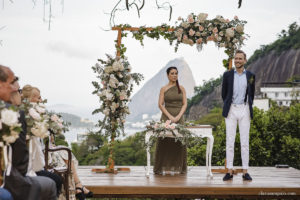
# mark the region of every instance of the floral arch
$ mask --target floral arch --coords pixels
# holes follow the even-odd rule
[[[117,52],[116,57],[109,56],[107,61],[99,59],[97,64],[92,68],[97,75],[99,82],[92,82],[96,90],[92,93],[99,95],[101,106],[93,112],[96,113],[104,113],[104,120],[99,120],[98,125],[100,128],[100,135],[104,130],[104,135],[110,138],[110,155],[107,167],[105,170],[93,169],[97,171],[111,172],[115,173],[113,155],[113,151],[114,139],[124,131],[124,125],[126,116],[129,112],[128,104],[130,100],[130,96],[133,88],[133,81],[137,84],[143,79],[143,75],[136,73],[131,73],[131,67],[125,55],[126,49],[125,45],[121,43],[123,37],[127,37],[128,31],[132,33],[132,37],[139,41],[143,47],[143,40],[145,36],[157,40],[161,38],[168,39],[171,45],[176,42],[175,49],[176,53],[181,43],[197,47],[198,51],[201,51],[204,45],[211,41],[215,43],[216,47],[221,48],[225,48],[224,52],[228,55],[228,58],[223,60],[223,65],[228,69],[232,69],[232,59],[236,50],[240,49],[248,35],[244,33],[244,26],[247,22],[239,19],[236,15],[233,20],[226,19],[219,15],[212,20],[207,19],[207,14],[201,12],[198,16],[192,13],[185,19],[179,17],[175,27],[165,24],[155,27],[132,27],[127,24],[113,27],[112,30],[118,31],[118,36],[115,45]]]

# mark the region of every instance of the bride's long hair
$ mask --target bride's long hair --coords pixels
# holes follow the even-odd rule
[[[170,71],[173,69],[175,69],[177,72],[178,74],[178,69],[174,66],[170,66],[172,67],[167,68],[166,73],[167,71],[167,75],[169,75]],[[181,92],[181,90],[179,84],[178,79],[177,77],[176,84],[178,90],[178,94],[182,93]]]

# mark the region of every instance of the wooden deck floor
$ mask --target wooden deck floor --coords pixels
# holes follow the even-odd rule
[[[145,175],[145,167],[141,166],[128,166],[132,171],[128,173],[108,174],[91,173],[91,169],[96,166],[79,166],[78,173],[83,184],[93,191],[96,197],[134,197],[189,198],[214,197],[227,198],[239,197],[260,198],[264,199],[271,198],[300,199],[300,170],[292,168],[284,169],[280,169],[273,167],[250,167],[249,172],[253,178],[252,182],[242,181],[242,174],[235,175],[232,181],[225,182],[221,181],[224,174],[219,174],[215,173],[213,179],[206,177],[206,171],[205,167],[189,167],[187,175],[166,175],[162,176],[150,174],[149,179]]]

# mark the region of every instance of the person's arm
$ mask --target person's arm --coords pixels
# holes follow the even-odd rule
[[[166,109],[164,105],[164,88],[161,88],[159,96],[159,100],[158,104],[159,108],[168,118],[170,120],[173,122],[175,122],[174,119],[175,119]]]
[[[254,74],[252,75],[253,79],[253,83],[251,85],[252,94],[251,95],[252,102],[253,102],[255,93],[255,75]]]
[[[187,103],[186,92],[184,88],[185,87],[180,86],[181,91],[183,95],[182,103],[183,103],[182,107],[179,113],[175,118],[175,122],[178,122],[182,116],[185,112],[187,107]]]
[[[222,97],[223,103],[227,95],[227,83],[226,79],[227,81],[226,77],[225,73],[226,73],[226,72],[223,74],[222,89]]]

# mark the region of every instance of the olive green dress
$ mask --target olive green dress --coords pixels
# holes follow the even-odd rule
[[[153,170],[155,174],[161,174],[165,171],[172,171],[176,173],[180,173],[182,174],[186,173],[187,167],[187,153],[186,146],[179,141],[175,142],[175,138],[170,138],[166,137],[164,139],[159,137],[156,144],[155,159],[154,168]],[[176,117],[179,113],[183,105],[182,101],[183,97],[182,92],[178,94],[178,90],[177,86],[174,86],[165,91],[164,96],[165,108],[172,116]],[[169,118],[164,114],[161,115],[161,121],[165,121]],[[184,122],[183,115],[177,123],[183,124]]]

